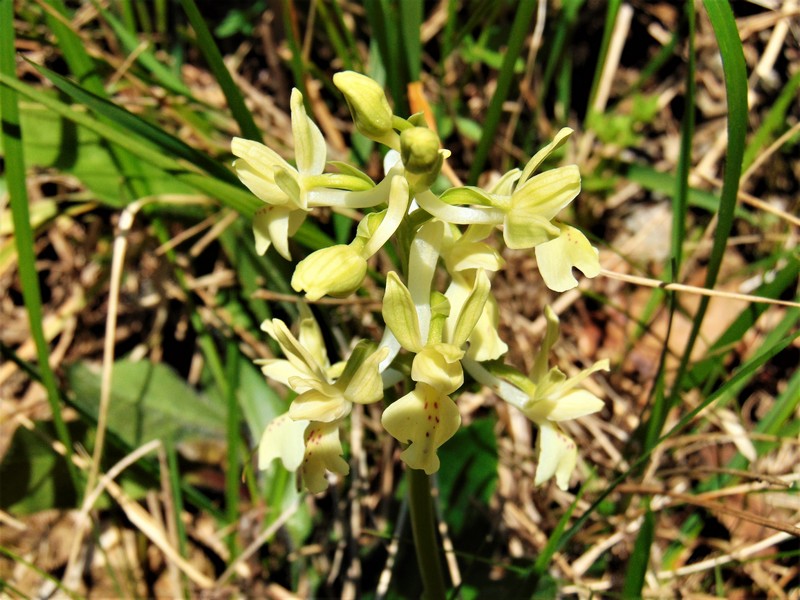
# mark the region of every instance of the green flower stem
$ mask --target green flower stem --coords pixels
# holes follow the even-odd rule
[[[407,473],[409,484],[409,499],[412,528],[417,560],[423,585],[423,598],[427,600],[437,600],[446,598],[446,591],[443,574],[432,501],[430,477],[423,470],[408,469]]]

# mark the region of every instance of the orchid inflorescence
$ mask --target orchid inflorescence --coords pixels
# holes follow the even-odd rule
[[[419,114],[406,119],[394,115],[380,84],[353,71],[335,74],[333,83],[344,95],[359,133],[386,147],[383,181],[376,183],[352,165],[326,161],[326,145],[322,133],[306,113],[301,93],[295,89],[291,96],[291,122],[296,154],[296,168],[260,142],[233,139],[234,169],[241,180],[264,204],[252,219],[257,252],[273,247],[285,259],[292,260],[289,241],[315,207],[366,210],[352,242],[316,250],[296,265],[290,285],[312,302],[326,296],[345,297],[357,291],[366,277],[368,260],[391,241],[405,268],[405,278],[393,271],[387,274],[382,312],[386,328],[379,344],[361,340],[345,362],[330,364],[321,331],[309,308],[301,302],[297,336],[279,318],[264,322],[262,329],[278,343],[286,359],[259,360],[266,377],[286,385],[297,394],[288,411],[270,422],[259,443],[259,466],[264,469],[277,457],[288,470],[299,470],[306,488],[315,493],[327,489],[326,473],[348,474],[339,431],[355,404],[381,402],[386,388],[408,375],[414,388],[384,408],[381,421],[387,432],[405,446],[400,458],[410,467],[432,474],[441,466],[436,450],[459,430],[461,418],[453,396],[464,384],[464,371],[525,414],[538,426],[536,485],[554,477],[559,488],[566,489],[577,460],[577,447],[558,423],[599,411],[603,401],[577,385],[595,370],[608,370],[608,360],[601,361],[570,379],[556,367],[548,368],[548,355],[558,336],[558,318],[546,307],[547,331],[531,373],[526,376],[501,361],[508,348],[497,332],[499,310],[491,291],[490,274],[504,268],[502,256],[487,240],[499,228],[507,248],[533,249],[545,284],[558,293],[577,286],[572,267],[593,278],[600,272],[598,252],[580,231],[555,219],[580,192],[580,173],[574,164],[536,174],[543,161],[566,141],[572,131],[565,127],[521,169],[512,169],[488,189],[463,185],[438,194],[431,190],[449,153]],[[432,288],[441,264],[449,282],[443,293]]]

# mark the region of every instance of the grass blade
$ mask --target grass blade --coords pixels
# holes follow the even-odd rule
[[[179,180],[218,200],[223,204],[250,218],[262,204],[256,197],[242,187],[212,178],[206,174],[189,170],[190,166],[165,155],[148,142],[102,123],[83,112],[76,111],[59,101],[1,72],[0,83],[8,87],[81,126],[86,127],[99,135],[138,156],[152,165],[165,171]]]
[[[676,177],[677,183],[672,205],[673,218],[671,255],[673,264],[672,281],[676,281],[679,277],[682,255],[683,244],[686,236],[686,215],[688,203],[689,185],[689,177],[692,161],[692,146],[695,124],[695,93],[696,89],[695,76],[696,65],[694,36],[695,24],[694,1],[689,1],[685,5],[688,28],[687,38],[688,44],[688,53],[687,70],[685,82],[686,87],[684,107],[686,107],[681,127],[681,133],[680,152]]]
[[[216,43],[194,0],[179,0],[197,37],[198,46],[222,90],[225,96],[232,115],[238,124],[243,137],[261,142],[263,139],[250,111],[247,107],[240,91],[224,63]]]
[[[607,7],[606,17],[604,25],[603,37],[598,54],[598,59],[595,67],[594,76],[589,97],[587,109],[587,114],[591,112],[603,72],[612,38],[617,17],[622,1],[623,0],[610,0]]]
[[[236,338],[231,336],[226,345],[226,383],[225,398],[227,407],[226,420],[226,433],[227,441],[226,445],[227,461],[225,475],[225,499],[227,524],[235,524],[239,518],[240,474],[241,468],[239,452],[241,443],[241,421],[238,403],[239,375],[241,357]],[[234,531],[228,536],[227,543],[232,556],[237,555],[237,543]]]
[[[44,335],[42,302],[34,249],[34,241],[30,221],[23,149],[17,93],[12,89],[3,85],[0,89],[0,112],[2,116],[0,135],[3,141],[6,180],[14,226],[14,236],[17,250],[19,278],[21,282],[24,301],[28,314],[30,332],[36,346],[39,368],[46,391],[56,432],[65,449],[65,456],[70,476],[76,490],[80,490],[80,476],[72,460],[73,451],[71,438],[62,415],[58,388],[55,376],[49,362],[49,348]],[[0,0],[0,76],[16,82],[16,73],[14,43],[15,42],[13,0]]]
[[[169,91],[193,99],[193,94],[183,81],[177,77],[175,73],[159,61],[153,52],[148,49],[140,49],[141,44],[137,37],[125,27],[123,23],[107,10],[102,7],[98,2],[94,1],[94,5],[111,27],[120,42],[129,54],[137,53],[136,61],[145,68],[155,81]]]
[[[509,41],[499,74],[496,88],[489,105],[483,126],[481,138],[476,149],[468,180],[469,184],[475,184],[484,167],[490,150],[496,140],[496,135],[502,112],[502,107],[508,96],[514,73],[514,65],[521,51],[537,4],[536,0],[523,0],[519,5],[509,35]]]
[[[649,561],[651,548],[654,539],[655,527],[655,516],[648,506],[628,564],[622,591],[622,598],[627,599],[641,598]]]
[[[372,33],[372,38],[377,44],[379,53],[386,75],[386,84],[394,102],[394,109],[396,114],[407,114],[409,109],[405,91],[407,82],[403,76],[402,57],[397,29],[388,25],[395,22],[392,7],[387,0],[367,0],[364,5],[368,22]]]
[[[717,39],[724,67],[726,93],[728,108],[726,165],[713,245],[707,268],[705,288],[713,289],[722,264],[734,218],[742,166],[748,110],[747,97],[747,77],[743,50],[732,9],[728,3],[705,0],[705,5]],[[696,312],[691,330],[666,407],[667,411],[679,401],[680,392],[694,345],[698,337],[710,299],[703,296]],[[664,412],[661,424],[655,424],[659,430],[663,426]]]
[[[401,39],[404,51],[404,63],[407,69],[407,82],[419,81],[422,63],[422,52],[420,36],[423,14],[423,6],[421,0],[404,0],[398,3],[400,22],[400,26],[402,33]]]
[[[73,75],[83,86],[97,94],[103,94],[103,83],[93,61],[89,56],[80,37],[60,19],[56,17],[48,11],[46,15],[48,26],[54,33],[58,41],[58,45]],[[46,0],[48,5],[56,12],[68,19],[68,11],[62,0]]]
[[[743,168],[748,169],[754,162],[758,154],[770,141],[774,132],[787,125],[786,116],[788,111],[797,100],[800,83],[800,70],[791,77],[770,109],[759,128],[753,136],[745,152],[743,162]]]
[[[686,87],[684,107],[686,107],[681,126],[680,152],[677,167],[675,192],[672,197],[671,259],[664,279],[675,282],[679,279],[683,253],[683,245],[686,235],[686,229],[689,186],[689,178],[692,162],[692,146],[695,122],[695,48],[694,39],[695,23],[694,2],[689,0],[685,5],[688,28],[688,59],[685,83]],[[665,362],[669,337],[671,333],[676,305],[674,292],[667,295],[669,310],[667,338],[662,351],[654,389],[659,391],[654,398],[647,422],[642,424],[645,435],[644,447],[648,449],[659,435],[669,409],[670,402],[664,392]],[[628,578],[624,587],[628,589]]]
[[[188,161],[219,179],[233,183],[238,181],[234,174],[219,163],[211,159],[205,154],[196,150],[181,140],[132,113],[78,85],[66,78],[41,66],[32,65],[59,89],[77,102],[86,106],[120,128],[128,129],[136,135],[154,143],[170,156]]]

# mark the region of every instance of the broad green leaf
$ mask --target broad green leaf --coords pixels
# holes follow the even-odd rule
[[[66,466],[65,459],[53,449],[49,441],[56,438],[52,421],[35,422],[34,431],[20,426],[15,432],[10,445],[0,463],[0,509],[19,516],[51,509],[77,508],[78,496]],[[142,497],[146,488],[141,482],[143,476],[128,470],[121,479],[123,488],[128,495],[134,498]],[[68,424],[71,439],[85,447],[89,445],[86,425],[79,421],[73,421]],[[109,466],[123,457],[118,452],[108,451],[104,463]],[[100,507],[108,506],[108,500],[101,498],[96,505]]]
[[[210,442],[221,442],[225,435],[225,405],[214,402],[192,389],[170,368],[163,364],[154,364],[147,361],[133,362],[123,360],[115,363],[112,372],[112,388],[108,421],[108,430],[134,448],[154,439],[172,439],[179,443],[195,441]],[[92,417],[97,417],[100,397],[100,370],[83,363],[78,363],[69,369],[68,376],[76,405]]]
[[[28,104],[21,106],[21,125],[24,151],[27,165],[55,169],[73,175],[82,182],[97,199],[112,206],[119,207],[128,204],[131,200],[120,193],[122,181],[130,177],[141,177],[146,179],[153,193],[172,194],[193,194],[197,192],[163,171],[155,168],[144,162],[140,162],[135,173],[122,172],[110,153],[108,144],[99,136],[86,128],[78,126],[44,107]],[[4,155],[4,150],[0,146],[0,154]]]

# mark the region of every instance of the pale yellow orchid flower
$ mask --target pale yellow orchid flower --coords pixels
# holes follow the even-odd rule
[[[364,341],[356,347],[347,362],[330,366],[319,327],[307,307],[301,304],[300,339],[296,338],[281,320],[274,319],[261,326],[277,341],[287,358],[258,361],[265,375],[286,385],[298,394],[287,412],[272,421],[262,436],[259,449],[259,466],[263,468],[278,457],[287,469],[294,470],[300,468],[304,483],[309,490],[315,493],[325,490],[325,470],[344,475],[348,472],[347,464],[341,456],[342,451],[339,439],[339,426],[351,410],[353,403],[369,404],[379,401],[383,396],[383,384],[378,366],[389,351],[385,348],[373,352]]]

